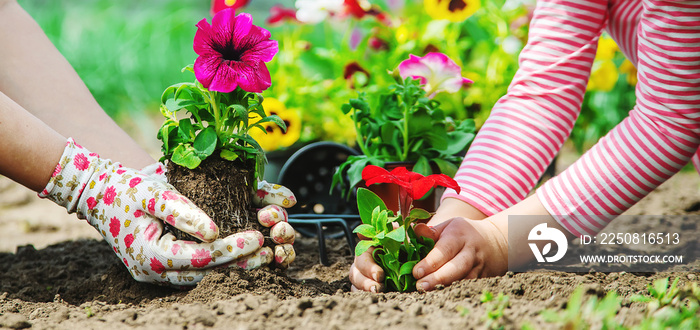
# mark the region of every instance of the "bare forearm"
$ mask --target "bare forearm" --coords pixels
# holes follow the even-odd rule
[[[29,113],[5,95],[0,92],[0,141],[4,141],[0,145],[0,173],[14,180],[33,190],[38,192],[45,187],[60,157],[65,146],[66,139],[41,121]]]
[[[13,0],[0,0],[0,46],[0,87],[0,91],[63,136],[70,136],[89,149],[99,153],[104,157],[119,161],[130,167],[140,168],[154,162],[153,158],[128,135],[103,111],[72,67],[53,45],[35,21]]]
[[[434,226],[451,219],[455,217],[461,217],[473,220],[482,220],[488,216],[475,207],[461,200],[454,198],[444,198],[435,214],[431,219],[428,224]]]

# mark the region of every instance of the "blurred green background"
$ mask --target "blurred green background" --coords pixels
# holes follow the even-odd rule
[[[106,112],[141,142],[156,150],[160,149],[155,134],[163,120],[158,110],[161,92],[169,85],[194,79],[191,74],[179,72],[181,68],[193,62],[196,56],[192,47],[197,22],[204,18],[210,19],[210,0],[123,0],[119,1],[101,0],[17,0],[40,25],[51,40],[73,66]],[[527,20],[532,1],[514,0],[482,0],[480,10],[467,20],[447,26],[438,22],[422,21],[410,26],[412,16],[402,17],[408,21],[389,36],[399,38],[403,30],[418,29],[418,38],[392,45],[403,51],[425,50],[434,46],[452,57],[463,66],[464,74],[475,80],[475,84],[462,94],[442,97],[439,101],[458,106],[454,116],[475,118],[478,127],[488,115],[492,106],[505,91],[517,67],[517,54],[526,38]],[[338,52],[338,43],[325,43],[333,47],[318,46],[306,53],[298,43],[284,41],[300,31],[299,37],[320,40],[329,37],[344,38],[348,27],[321,25],[316,26],[292,25],[270,28],[274,39],[280,40],[280,55],[269,64],[273,77],[273,87],[265,94],[280,98],[290,108],[300,109],[304,130],[301,135],[300,143],[321,139],[353,143],[352,130],[345,129],[347,122],[338,108],[348,98],[356,95],[341,77],[329,77],[321,70],[337,72],[345,65],[336,59],[364,59],[368,65],[382,65],[370,72],[391,69],[385,62],[398,62],[403,53],[398,52],[367,58],[358,53]],[[590,87],[581,115],[572,134],[571,143],[578,151],[585,150],[627,115],[634,103],[634,85],[628,81],[631,73],[622,72],[624,59],[613,43],[605,48],[611,50],[613,55],[596,62],[610,61],[615,64],[593,72],[612,83]],[[255,24],[264,26],[270,8],[277,3],[292,8],[295,0],[251,0],[243,11],[253,14]],[[365,20],[354,25],[371,31],[377,25]],[[300,66],[314,64],[320,71],[315,76]],[[415,14],[424,16],[420,0],[415,0]],[[515,47],[506,48],[506,41],[515,41]],[[318,65],[335,61],[334,65]],[[285,47],[292,52],[284,55]]]

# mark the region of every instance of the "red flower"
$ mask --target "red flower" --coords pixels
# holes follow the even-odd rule
[[[368,42],[370,47],[374,50],[380,51],[387,50],[389,49],[389,45],[388,42],[378,37],[374,36],[373,36],[369,38]]]
[[[359,73],[365,75],[365,80],[361,87],[366,86],[369,82],[370,75],[368,71],[361,67],[358,62],[353,61],[345,66],[343,76],[348,82],[351,88],[355,88],[356,79],[354,79],[354,75]]]
[[[459,194],[460,188],[457,182],[448,176],[443,174],[436,174],[425,176],[408,170],[404,167],[398,167],[390,172],[383,168],[372,165],[367,165],[362,172],[362,177],[367,186],[377,183],[394,183],[405,189],[408,195],[415,200],[421,198],[431,189],[437,186],[442,186],[456,190]]]
[[[157,273],[157,274],[161,274],[165,271],[165,267],[164,266],[157,258],[153,257],[149,260],[151,261],[150,264],[151,270]]]
[[[142,216],[143,216],[143,211],[141,210],[137,210],[133,213],[134,217],[138,218]]]
[[[97,204],[97,200],[93,197],[89,197],[86,202],[89,210],[90,210],[94,209]]]
[[[126,248],[130,248],[134,240],[134,238],[133,234],[129,234],[124,237],[124,241]]]
[[[361,19],[367,15],[373,16],[380,22],[384,24],[389,25],[390,23],[389,19],[384,12],[381,11],[378,6],[372,5],[369,1],[365,0],[344,0],[345,12],[349,14],[358,19]]]
[[[114,217],[110,219],[110,225],[109,223],[110,230],[111,235],[116,238],[118,236],[120,229],[120,227],[121,223],[117,217]]]
[[[133,188],[140,183],[141,183],[142,179],[140,177],[136,177],[132,179],[131,179],[129,183],[129,187],[132,188]]]
[[[235,10],[242,7],[246,6],[250,0],[212,0],[211,15],[213,16],[220,11],[229,8],[231,8]]]
[[[114,186],[111,186],[106,189],[106,190],[103,197],[103,200],[106,205],[110,205],[113,203],[116,196],[116,190]]]
[[[75,156],[74,160],[74,164],[77,169],[82,171],[87,169],[89,167],[90,163],[86,156],[82,153],[80,153]]]
[[[267,18],[266,23],[271,26],[274,26],[283,23],[284,21],[297,22],[296,13],[295,9],[286,8],[279,5],[274,5],[270,10],[270,16]]]
[[[197,268],[201,268],[207,266],[211,261],[212,260],[210,252],[203,249],[199,249],[201,250],[195,250],[195,252],[191,260],[191,264],[195,267]]]

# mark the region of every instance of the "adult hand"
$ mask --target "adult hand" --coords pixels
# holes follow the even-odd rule
[[[418,223],[414,229],[417,235],[430,238],[436,241],[436,245],[426,257],[413,267],[413,274],[417,280],[417,288],[420,292],[434,289],[438,284],[448,285],[457,280],[503,275],[508,270],[508,239],[490,219],[482,220],[470,220],[463,218],[454,218],[433,227]]]
[[[99,157],[69,139],[65,149],[55,170],[45,189],[39,193],[40,197],[48,198],[67,209],[69,213],[77,213],[78,217],[87,220],[107,241],[135,279],[139,281],[181,286],[194,285],[214,267],[242,260],[248,255],[248,260],[267,258],[267,251],[261,250],[263,235],[256,231],[248,231],[217,239],[219,229],[207,215],[168,184],[144,173]],[[200,239],[206,243],[179,241],[170,233],[163,234],[164,221]]]

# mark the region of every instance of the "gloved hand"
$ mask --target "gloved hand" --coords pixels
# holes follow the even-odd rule
[[[271,249],[262,249],[263,235],[256,231],[246,231],[218,239],[218,228],[208,216],[168,184],[138,171],[99,157],[69,139],[67,145],[49,182],[39,196],[49,199],[66,208],[70,214],[76,212],[79,218],[85,219],[100,232],[136,280],[178,286],[194,285],[214,267],[235,262],[250,268],[271,259]],[[179,241],[170,233],[163,234],[163,220],[183,231],[200,238],[206,243]],[[162,166],[152,171],[157,172],[162,171]]]
[[[296,204],[296,200],[294,194],[286,187],[262,181],[258,183],[258,189],[255,196],[253,196],[253,203],[264,207],[258,211],[258,220],[260,224],[266,227],[272,227],[270,233],[271,238],[276,244],[274,254],[275,263],[284,268],[288,267],[291,262],[294,261],[296,255],[292,245],[295,238],[295,232],[292,226],[288,222],[288,215],[284,208],[290,208]],[[248,268],[243,263],[250,263],[250,261],[243,261],[238,264],[243,268]]]

